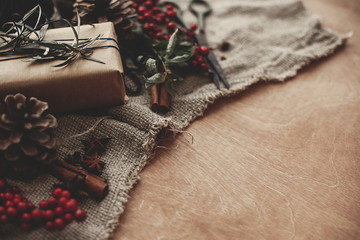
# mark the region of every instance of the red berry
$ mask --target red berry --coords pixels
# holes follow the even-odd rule
[[[16,217],[17,213],[18,213],[16,209],[13,207],[9,207],[8,209],[7,207],[6,213],[9,218],[12,218]]]
[[[149,25],[150,29],[155,29],[156,27],[157,26],[153,23],[150,23]]]
[[[63,192],[62,190],[62,195],[61,196],[66,198],[70,198],[71,194],[68,190],[64,190]]]
[[[36,209],[32,210],[31,214],[31,218],[36,221],[38,221],[42,219],[43,215],[42,211],[39,209]]]
[[[31,220],[31,215],[28,213],[23,213],[21,219],[22,222],[30,222]]]
[[[43,214],[45,218],[45,219],[50,220],[52,220],[53,219],[55,215],[53,210],[46,210]]]
[[[138,18],[139,22],[143,22],[145,19],[145,17],[140,15],[139,17],[138,15]]]
[[[191,24],[190,27],[191,32],[192,31],[196,31],[198,27],[198,25],[196,24]]]
[[[205,46],[201,46],[201,53],[202,55],[207,56],[209,53],[209,48]]]
[[[208,68],[206,64],[204,63],[203,63],[200,65],[202,69],[206,71]]]
[[[188,31],[187,34],[189,37],[194,37],[195,36],[195,32],[191,31]]]
[[[174,8],[173,6],[169,4],[169,5],[166,6],[167,11],[171,11],[175,9]]]
[[[18,193],[17,193],[13,195],[13,198],[16,199],[20,199],[23,197]]]
[[[21,191],[20,190],[17,186],[13,186],[12,188],[12,192],[15,194],[17,194]]]
[[[174,22],[170,22],[167,24],[167,28],[170,29],[174,30],[176,28],[176,24]]]
[[[17,205],[17,210],[20,212],[25,212],[27,209],[27,203],[23,202],[19,202]]]
[[[19,198],[14,198],[12,201],[15,207],[16,206],[21,202],[21,199]]]
[[[201,50],[200,46],[197,45],[195,49],[195,52],[194,53],[196,57],[200,52]]]
[[[0,193],[0,200],[4,200],[5,198],[5,193]]]
[[[26,223],[22,223],[21,226],[21,227],[23,231],[27,231],[27,232],[31,230],[31,226],[30,225]]]
[[[156,6],[155,5],[152,9],[153,12],[155,13],[160,12],[160,9]]]
[[[54,229],[54,223],[52,221],[48,221],[47,223],[46,221],[45,228],[49,231],[55,230]]]
[[[29,202],[27,203],[27,207],[30,211],[31,210],[35,209],[35,205]]]
[[[13,194],[9,192],[6,192],[5,195],[5,199],[8,200],[12,200],[13,198]]]
[[[160,32],[159,32],[155,34],[155,38],[159,39],[163,38],[163,34]]]
[[[0,189],[4,188],[6,185],[4,180],[2,179],[0,179]]]
[[[87,216],[86,212],[82,209],[80,209],[80,208],[76,210],[74,214],[74,217],[77,222],[81,222],[85,220]]]
[[[40,209],[43,209],[44,210],[48,208],[48,201],[44,200],[43,200],[41,201],[40,201],[39,205]]]
[[[3,214],[1,215],[0,216],[0,223],[3,224],[7,224],[8,223],[8,219],[7,215]]]
[[[64,197],[60,197],[62,198],[59,198],[58,203],[58,205],[64,207],[65,205],[68,201],[68,199]]]
[[[54,227],[58,230],[63,230],[65,228],[65,224],[63,220],[64,219],[58,218],[57,217],[54,221]]]
[[[164,18],[165,16],[165,14],[161,12],[160,12],[156,14],[156,17],[159,17]]]
[[[53,197],[57,199],[60,198],[63,190],[61,188],[57,188],[53,190],[52,195]]]
[[[150,8],[148,9],[152,8],[153,4],[150,0],[146,1],[145,1],[144,5],[146,6],[144,7]]]
[[[0,215],[4,214],[6,211],[5,207],[1,206],[0,207]]]
[[[58,202],[57,203],[57,199],[53,198],[50,198],[48,201],[48,208],[52,208],[51,209],[55,207],[56,207],[56,206]]]
[[[150,28],[149,23],[145,23],[143,26],[143,29],[147,31],[151,29]]]
[[[199,63],[195,60],[194,60],[191,62],[192,66],[196,67],[198,64]]]
[[[166,14],[167,17],[171,18],[171,19],[176,17],[177,15],[176,11],[172,10],[171,11],[167,11]]]
[[[198,56],[197,60],[200,65],[204,63],[204,62],[203,58],[199,57]]]
[[[160,24],[162,23],[164,19],[161,17],[157,16],[155,19],[156,22]]]
[[[67,201],[64,207],[64,210],[67,212],[72,212],[76,210],[78,206],[77,200],[73,199],[71,199]]]
[[[151,20],[152,16],[152,12],[148,11],[149,12],[144,13],[144,18],[148,20]]]
[[[56,216],[58,216],[59,217],[63,215],[63,208],[61,207],[56,207],[54,210],[55,217]]]
[[[143,14],[147,11],[146,7],[142,6],[138,7],[138,12],[139,14]]]
[[[6,208],[13,207],[14,207],[14,205],[13,201],[8,200],[8,201],[5,202],[5,206]]]
[[[72,214],[68,213],[66,213],[63,217],[64,222],[68,224],[72,222],[74,219]]]
[[[133,3],[132,6],[132,8],[137,9],[138,7],[138,3]]]

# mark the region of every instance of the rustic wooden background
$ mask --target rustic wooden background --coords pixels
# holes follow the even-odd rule
[[[339,50],[332,56],[317,62],[306,68],[295,78],[285,83],[277,84],[258,84],[237,97],[221,100],[211,106],[204,116],[195,122],[187,129],[195,138],[193,146],[187,142],[187,135],[177,137],[175,141],[165,142],[166,146],[175,150],[158,149],[154,160],[141,174],[141,180],[132,192],[114,239],[286,239],[360,239],[360,34],[360,0],[303,0],[310,13],[321,16],[324,25],[340,33],[355,32],[346,47]]]

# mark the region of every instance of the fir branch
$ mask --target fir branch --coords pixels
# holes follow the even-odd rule
[[[23,16],[23,17],[19,22],[8,22],[3,25],[3,27],[8,29],[4,32],[0,32],[0,57],[9,57],[0,59],[0,61],[3,61],[22,58],[27,58],[27,61],[44,61],[63,60],[63,62],[56,65],[53,67],[64,67],[80,58],[104,64],[105,63],[97,59],[90,57],[94,49],[101,48],[103,46],[94,46],[101,40],[103,40],[101,35],[93,38],[81,39],[79,38],[80,26],[80,19],[77,12],[78,20],[76,30],[72,23],[65,19],[51,21],[45,20],[45,23],[41,23],[42,10],[39,4]],[[75,38],[69,39],[71,43],[63,42],[60,40],[44,40],[45,36],[50,24],[59,21],[65,22],[72,30],[74,37]],[[33,27],[26,24],[26,20],[32,16],[36,16],[37,20]]]

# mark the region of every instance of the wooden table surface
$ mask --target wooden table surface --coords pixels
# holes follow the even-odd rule
[[[340,49],[332,56],[317,62],[306,68],[293,79],[281,84],[258,84],[237,97],[218,101],[199,119],[187,129],[194,137],[194,144],[188,144],[186,135],[177,137],[174,141],[163,143],[170,148],[178,147],[174,150],[158,149],[152,163],[143,170],[140,181],[132,192],[113,239],[360,239],[360,34],[360,0],[304,0],[304,4],[311,13],[321,16],[324,25],[340,33],[355,32],[346,47]]]

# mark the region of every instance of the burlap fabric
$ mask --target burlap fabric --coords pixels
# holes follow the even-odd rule
[[[15,227],[9,226],[0,228],[0,239],[106,239],[110,237],[118,222],[119,217],[123,210],[128,197],[127,193],[134,185],[139,178],[139,173],[151,158],[158,136],[162,129],[170,128],[183,129],[193,120],[202,115],[208,104],[223,96],[231,96],[245,89],[250,85],[260,81],[282,81],[296,75],[297,71],[314,60],[327,56],[344,43],[347,37],[337,35],[322,27],[319,20],[306,12],[301,1],[293,0],[210,0],[215,11],[207,21],[207,33],[211,47],[216,48],[215,52],[218,57],[225,56],[226,60],[220,61],[231,84],[231,89],[220,91],[204,76],[187,76],[185,81],[178,86],[177,95],[173,98],[172,111],[163,116],[151,112],[148,107],[150,99],[149,91],[145,90],[140,96],[132,97],[127,105],[107,109],[102,116],[93,116],[82,114],[75,114],[59,117],[60,126],[56,133],[64,142],[59,153],[62,158],[67,154],[81,148],[81,139],[89,137],[67,138],[85,131],[91,127],[100,119],[105,116],[112,117],[103,120],[90,135],[112,137],[108,147],[108,151],[100,158],[107,163],[103,175],[109,181],[110,193],[101,203],[91,199],[85,199],[81,201],[81,206],[88,211],[88,220],[83,223],[74,223],[68,226],[61,232],[49,232],[43,229],[37,230],[30,233],[23,233]],[[12,182],[20,187],[23,191],[25,196],[36,203],[43,199],[49,198],[52,187],[56,181],[53,177],[44,175],[31,182]],[[224,53],[219,51],[216,47],[226,39],[232,46],[228,52]],[[185,7],[188,1],[182,1],[181,4]]]

